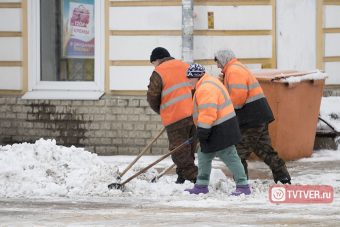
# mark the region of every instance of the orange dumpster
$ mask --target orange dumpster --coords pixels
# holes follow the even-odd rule
[[[253,71],[263,89],[264,93],[267,98],[274,115],[275,121],[269,124],[269,131],[273,146],[284,160],[294,160],[305,157],[309,157],[312,155],[318,119],[319,112],[325,79],[325,74],[317,71],[311,72],[303,72],[288,70],[265,69],[263,70]]]

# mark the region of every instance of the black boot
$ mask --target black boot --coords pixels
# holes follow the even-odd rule
[[[190,182],[195,184],[197,179],[198,178],[193,178],[195,179],[190,180]]]
[[[289,173],[285,164],[280,167],[281,168],[276,168],[275,171],[272,170],[274,181],[275,183],[280,182],[283,184],[291,184],[291,178]]]
[[[178,175],[177,180],[174,182],[177,184],[182,184],[186,181],[185,180],[182,176]]]
[[[282,183],[283,184],[291,184],[291,179],[287,177],[284,177],[284,178],[276,180],[275,181],[276,185],[278,181]]]

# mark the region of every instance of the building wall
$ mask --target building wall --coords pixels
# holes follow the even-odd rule
[[[340,16],[340,1],[334,0],[265,0],[243,1],[201,1],[194,1],[195,6],[194,33],[194,57],[195,61],[205,65],[211,74],[218,74],[218,70],[212,60],[214,52],[221,48],[229,47],[233,49],[241,60],[253,68],[266,68],[277,67],[281,69],[311,70],[316,68],[323,69],[331,76],[325,82],[329,85],[340,85],[340,51],[338,47],[340,30],[339,20]],[[106,32],[107,46],[105,55],[107,80],[105,82],[106,92],[116,94],[120,91],[130,91],[121,94],[141,94],[135,91],[145,91],[152,68],[148,61],[150,52],[154,46],[166,46],[174,57],[181,58],[181,1],[126,1],[106,0]],[[0,0],[0,92],[5,93],[22,93],[27,91],[27,51],[29,47],[27,43],[27,0]],[[208,28],[208,12],[214,13],[214,28]]]
[[[110,1],[109,8],[109,63],[110,67],[109,76],[109,90],[114,91],[120,91],[124,94],[128,91],[146,91],[149,77],[153,69],[149,61],[149,57],[153,48],[160,46],[166,47],[174,58],[181,58],[181,19],[182,10],[181,1]],[[276,64],[275,43],[275,1],[253,0],[255,1],[194,1],[194,46],[193,54],[194,61],[205,65],[209,74],[218,75],[220,71],[213,60],[215,52],[222,48],[231,48],[242,61],[252,68],[275,68]],[[208,28],[208,13],[213,13],[213,27]]]
[[[22,25],[24,14],[23,15],[21,0],[0,0],[0,91],[4,91],[8,92],[13,91],[19,91],[23,90],[25,85],[23,79],[23,56],[24,52],[23,47],[23,36]]]
[[[312,70],[316,68],[316,5],[316,1],[306,0],[277,0],[277,65],[279,69]]]
[[[162,128],[159,116],[150,109],[144,97],[138,96],[105,96],[97,101],[88,100],[84,101],[58,100],[24,100],[17,96],[2,96],[0,99],[0,144],[3,145],[24,142],[33,142],[37,139],[41,138],[50,139],[56,139],[58,145],[84,147],[88,150],[103,155],[118,155],[127,154],[134,155],[139,153],[146,145],[149,141],[157,135]],[[165,132],[156,142],[152,147],[149,153],[154,154],[166,153],[168,145],[166,134]]]
[[[327,81],[329,85],[335,84],[339,85],[340,83],[340,27],[340,0],[333,1],[329,0],[324,0],[319,8],[322,8],[321,12],[322,16],[319,16],[319,20],[318,27],[319,31],[317,36],[319,40],[318,45],[318,52],[319,54],[318,59],[319,67],[324,69],[330,75]]]
[[[29,44],[27,34],[27,0],[0,0],[0,144],[11,144],[17,142],[32,142],[39,138],[55,138],[58,144],[69,146],[76,145],[104,155],[113,154],[137,154],[162,128],[159,117],[148,106],[145,97],[149,77],[153,69],[149,62],[149,56],[152,49],[157,46],[165,46],[175,58],[181,58],[181,0],[155,1],[127,1],[105,0],[105,51],[104,55],[105,67],[105,95],[98,100],[29,100],[20,98],[27,92],[29,76],[27,68]],[[340,95],[340,73],[338,42],[339,34],[339,0],[262,0],[244,1],[196,0],[194,10],[195,14],[194,29],[194,60],[204,65],[211,74],[215,75],[219,74],[212,57],[217,49],[231,47],[240,59],[252,68],[271,68],[309,70],[317,68],[324,69],[331,75],[326,83],[337,86],[328,86],[325,90],[324,95]],[[151,153],[165,153],[168,144],[164,134],[152,148]],[[208,13],[214,13],[213,27],[208,27]]]

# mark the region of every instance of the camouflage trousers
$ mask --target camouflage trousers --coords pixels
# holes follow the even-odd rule
[[[253,152],[270,167],[275,182],[286,177],[290,178],[287,168],[283,159],[280,158],[278,154],[273,148],[271,144],[271,140],[269,136],[268,128],[268,124],[264,124],[260,126],[255,128],[241,128],[242,139],[240,143],[236,146],[238,154],[244,167],[247,176],[248,178],[247,160],[252,152]]]
[[[197,142],[196,132],[196,128],[193,122],[192,118],[186,118],[171,125],[166,127],[169,143],[169,149],[172,150],[190,138],[194,136],[194,140],[191,144],[183,146],[181,149],[176,152],[171,156],[173,161],[177,167],[176,172],[178,176],[183,178],[186,180],[196,180],[197,175],[198,173],[198,169],[194,162],[195,158],[194,154],[196,150]]]

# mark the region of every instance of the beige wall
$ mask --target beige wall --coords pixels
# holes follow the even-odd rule
[[[329,74],[329,78],[326,81],[326,83],[332,85],[336,84],[339,85],[340,83],[340,27],[340,1],[336,1],[323,0],[322,3],[320,12],[321,16],[319,16],[320,20],[318,25],[320,26],[319,30],[321,31],[318,37],[320,41],[319,50],[319,65]]]
[[[154,47],[161,46],[166,47],[174,58],[181,58],[181,1],[110,1],[109,8],[109,65],[110,69],[109,80],[109,90],[116,94],[119,90],[121,94],[134,93],[146,90],[149,78],[153,69],[149,62],[150,53]],[[204,64],[210,74],[218,75],[219,71],[213,60],[215,52],[222,48],[232,48],[238,57],[253,68],[267,67],[275,67],[276,57],[275,48],[275,1],[194,1],[194,61]],[[208,30],[208,12],[214,12],[214,28]],[[136,84],[131,83],[136,80]]]
[[[24,57],[23,34],[23,18],[24,16],[22,8],[22,4],[20,0],[0,0],[0,91],[6,93],[20,93],[24,88],[25,84],[23,80],[23,61]]]
[[[302,69],[298,67],[305,64],[304,69],[313,67],[323,69],[330,75],[326,83],[332,85],[340,85],[340,55],[338,45],[340,38],[339,12],[340,1],[332,0],[305,0],[301,1],[269,0],[237,1],[196,0],[194,10],[195,14],[194,29],[194,60],[206,66],[209,72],[214,75],[219,72],[212,59],[215,51],[221,48],[231,47],[238,57],[250,67],[255,68],[270,68],[274,67]],[[155,1],[123,1],[105,0],[105,54],[105,90],[107,94],[137,95],[144,94],[148,83],[148,79],[153,69],[149,62],[150,51],[157,46],[163,46],[169,49],[172,55],[177,58],[181,58],[181,0]],[[27,0],[0,0],[0,94],[23,94],[27,89],[27,27]],[[214,12],[214,28],[208,30],[208,12]],[[309,37],[308,41],[294,38],[299,37],[305,29]],[[303,18],[298,15],[306,15],[311,23],[305,26]],[[292,39],[281,37],[282,32],[291,35]],[[296,52],[309,53],[306,58]],[[294,23],[286,25],[290,21],[302,22],[302,24]],[[309,50],[299,50],[296,46],[304,47]],[[302,64],[295,64],[302,61]]]

